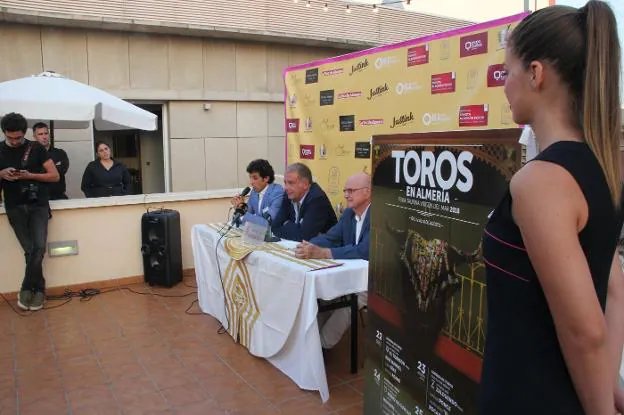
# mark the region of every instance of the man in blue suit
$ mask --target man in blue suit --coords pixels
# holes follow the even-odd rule
[[[245,216],[252,215],[260,216],[268,214],[272,220],[276,217],[280,208],[284,191],[282,186],[274,182],[275,176],[274,170],[269,162],[263,159],[258,159],[250,162],[246,170],[249,175],[250,187],[252,187],[247,204],[248,208],[247,212]],[[233,198],[231,202],[233,206],[238,206],[244,202],[244,198],[238,195]]]
[[[326,234],[317,236],[298,245],[295,251],[297,257],[301,258],[360,259],[369,260],[370,209],[371,200],[370,175],[360,172],[348,178],[343,192],[347,202],[347,207],[337,224],[328,230]]]
[[[287,167],[284,177],[284,184],[285,192],[279,212],[272,224],[272,231],[274,235],[284,239],[296,241],[308,240],[323,232],[327,232],[337,221],[335,212],[326,194],[317,183],[313,183],[311,170],[303,163],[294,163]]]
[[[343,191],[347,204],[347,208],[342,215],[338,223],[324,234],[303,242],[296,247],[295,253],[297,257],[302,258],[364,259],[368,261],[369,257],[370,214],[371,194],[371,180],[368,174],[361,172],[348,178]],[[351,323],[350,308],[342,308],[323,313],[318,317],[322,347],[326,349],[334,347],[340,340]],[[367,305],[367,292],[358,293],[358,304],[360,309]]]

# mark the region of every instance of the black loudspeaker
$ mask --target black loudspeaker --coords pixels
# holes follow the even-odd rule
[[[178,211],[166,209],[147,211],[147,213],[143,214],[141,222],[142,240],[141,252],[143,257],[144,279],[150,285],[172,287],[181,281],[183,276],[181,242],[180,216]]]

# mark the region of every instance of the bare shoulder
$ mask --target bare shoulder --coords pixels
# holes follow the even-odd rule
[[[551,220],[553,216],[565,216],[569,218],[575,218],[578,225],[586,221],[588,210],[584,195],[574,177],[563,167],[554,163],[536,160],[527,164],[515,174],[510,183],[510,190],[513,201],[514,219],[530,218],[541,222],[534,214],[546,221]],[[528,211],[534,213],[527,215]]]

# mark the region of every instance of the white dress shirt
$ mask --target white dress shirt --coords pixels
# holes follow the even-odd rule
[[[291,202],[293,206],[295,211],[295,215],[296,219],[295,218],[295,223],[299,223],[300,218],[300,214],[299,210],[301,205],[302,205],[304,200],[308,193],[307,191],[298,203],[294,202]]]
[[[258,214],[262,214],[262,202],[265,195],[269,186],[267,185],[258,195]]]
[[[356,226],[355,245],[357,245],[359,241],[361,232],[363,225],[364,219],[370,206],[370,203],[366,208],[361,216],[356,215],[355,213]]]

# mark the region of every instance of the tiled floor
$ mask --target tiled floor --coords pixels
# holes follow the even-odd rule
[[[83,302],[76,298],[63,306],[34,313],[26,317],[20,317],[0,298],[0,414],[232,414],[297,414],[362,414],[363,371],[353,376],[349,372],[348,335],[326,357],[331,399],[323,406],[318,393],[302,391],[288,378],[264,360],[252,357],[243,346],[235,344],[228,334],[217,335],[218,324],[211,316],[184,314],[187,308],[196,297],[168,298],[117,291],[99,295]],[[168,295],[177,295],[195,292],[193,288],[180,284],[172,289],[152,288],[140,284],[132,286],[133,290]],[[61,304],[52,300],[47,306]],[[189,311],[199,311],[196,305]]]

